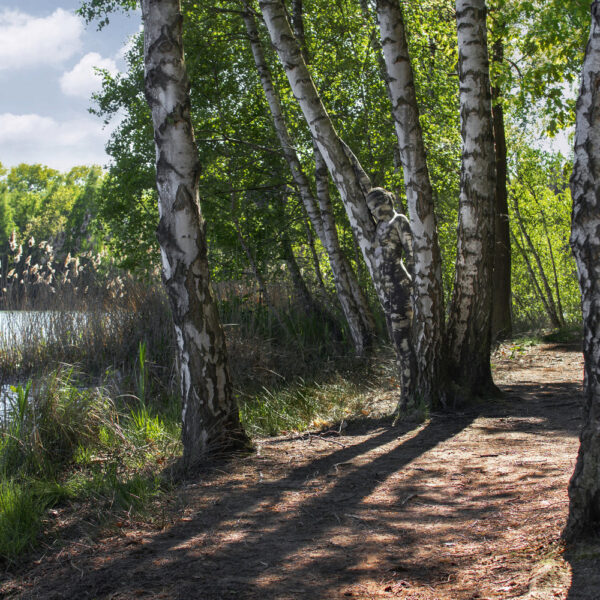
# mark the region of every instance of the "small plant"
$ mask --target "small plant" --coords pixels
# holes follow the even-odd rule
[[[106,515],[120,511],[142,510],[161,491],[158,473],[166,456],[175,456],[179,453],[178,423],[167,422],[160,414],[151,414],[148,408],[141,404],[132,410],[126,401],[119,405],[110,399],[101,388],[86,388],[78,385],[73,367],[63,367],[40,381],[29,382],[26,386],[15,386],[11,419],[1,425],[0,433],[0,558],[11,560],[34,545],[38,537],[43,517],[48,508],[71,500],[86,501],[100,508],[98,518],[105,519]]]
[[[146,362],[146,342],[140,341],[138,349],[138,358],[139,372],[137,382],[137,394],[141,404],[145,404],[146,400],[147,375]]]

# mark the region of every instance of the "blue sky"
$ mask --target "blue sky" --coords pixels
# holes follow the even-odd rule
[[[124,68],[122,52],[130,36],[140,30],[141,18],[140,13],[116,14],[111,17],[109,25],[99,31],[94,23],[87,25],[74,13],[79,5],[79,0],[0,0],[0,161],[6,168],[21,163],[41,163],[63,171],[80,164],[108,164],[109,158],[103,150],[111,128],[104,128],[100,119],[89,114],[90,94],[99,88],[99,81],[94,72],[95,65],[115,72]]]
[[[110,133],[110,127],[104,128],[100,119],[89,114],[90,96],[100,85],[92,67],[99,66],[114,72],[126,68],[121,57],[129,37],[140,29],[141,17],[139,11],[127,15],[120,13],[111,16],[109,25],[99,31],[94,23],[86,26],[83,20],[74,14],[80,0],[0,0],[0,161],[6,168],[21,163],[41,163],[63,171],[80,164],[98,164],[105,167],[110,160],[103,149]],[[546,149],[559,150],[566,154],[572,149],[566,131],[552,140],[539,140],[536,144]]]

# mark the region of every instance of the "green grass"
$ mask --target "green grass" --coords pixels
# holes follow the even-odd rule
[[[29,486],[17,483],[12,479],[3,479],[0,483],[0,557],[11,560],[15,558],[34,545],[37,538],[45,509],[44,503],[37,498]]]
[[[556,343],[574,343],[581,342],[583,338],[583,330],[581,324],[575,324],[569,325],[543,336],[542,341]]]
[[[15,388],[15,397],[12,402],[12,419],[0,429],[0,558],[11,561],[34,546],[40,535],[44,516],[49,508],[70,502],[90,502],[101,520],[124,511],[129,514],[144,510],[161,492],[160,472],[166,459],[180,454],[179,423],[171,418],[176,412],[164,403],[159,409],[128,395],[112,401],[102,388],[79,388],[74,368],[66,367],[51,374],[41,382]]]
[[[130,304],[89,311],[76,327],[66,314],[53,313],[49,339],[41,334],[42,324],[32,321],[26,334],[27,344],[6,351],[0,346],[0,371],[23,379],[34,374],[31,384],[15,386],[11,420],[0,425],[0,560],[13,561],[35,547],[44,535],[54,535],[48,509],[57,508],[87,522],[101,524],[149,510],[169,487],[161,472],[181,454],[180,405],[174,368],[172,328],[164,293],[152,287],[143,293],[134,285]],[[225,322],[230,365],[244,426],[252,437],[321,428],[356,413],[365,398],[364,363],[352,358],[348,340],[334,336],[317,317],[303,318],[287,298],[282,305],[290,326],[284,332],[264,307],[253,301],[227,301],[220,304]],[[77,361],[77,368],[60,364]]]
[[[49,375],[44,382],[15,388],[14,417],[0,432],[0,559],[11,561],[34,547],[40,538],[48,508],[85,502],[98,523],[144,511],[163,494],[165,484],[160,475],[164,465],[181,453],[178,397],[163,397],[161,401],[142,401],[131,394],[111,400],[102,388],[78,388],[75,370],[66,367]],[[265,388],[240,397],[242,422],[251,435],[261,436],[319,428],[341,420],[358,411],[365,399],[366,386],[337,373],[331,373],[327,380],[310,382],[299,377],[272,390]]]
[[[309,381],[299,378],[289,384],[279,386],[273,389],[263,388],[254,394],[242,395],[239,400],[241,420],[246,430],[253,436],[269,436],[291,431],[301,431],[317,428],[339,421],[351,415],[357,414],[364,403],[366,387],[337,373],[327,381]]]

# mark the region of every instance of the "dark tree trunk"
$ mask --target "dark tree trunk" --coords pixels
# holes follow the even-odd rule
[[[495,224],[494,265],[492,286],[493,290],[492,313],[492,339],[505,339],[511,336],[512,332],[511,297],[511,258],[510,227],[508,209],[508,194],[507,153],[503,107],[501,101],[501,90],[496,84],[492,89],[492,101],[493,123],[496,158]],[[493,46],[492,61],[502,63],[504,59],[504,48],[502,39],[497,39]]]
[[[574,473],[569,486],[569,515],[564,537],[571,541],[593,532],[600,526],[600,180],[600,0],[592,2],[592,20],[590,36],[585,55],[580,92],[576,108],[575,159],[571,183],[573,202],[571,244],[577,263],[579,281],[582,297],[582,310],[584,329],[584,356],[585,362],[584,395],[585,399],[583,428],[581,434],[581,443]]]
[[[240,424],[237,407],[232,391],[226,355],[225,339],[210,287],[204,224],[200,210],[197,187],[200,168],[190,115],[189,85],[185,67],[182,40],[182,18],[178,0],[143,0],[145,80],[145,95],[152,114],[156,148],[156,162],[160,220],[157,231],[161,252],[164,282],[169,296],[176,334],[178,367],[182,400],[183,465],[190,467],[201,461],[210,453],[248,447],[248,440]]]

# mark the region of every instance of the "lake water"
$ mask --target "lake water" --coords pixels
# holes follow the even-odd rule
[[[52,311],[0,311],[0,353],[8,351],[13,348],[31,341],[37,343],[48,336],[52,332],[58,314],[62,317],[67,316],[69,320],[69,325],[75,328],[85,317],[83,313],[73,312],[66,312],[60,313]],[[15,394],[10,390],[11,385],[5,381],[0,372],[0,422],[4,417],[10,403],[8,400]]]
[[[54,335],[62,338],[66,332],[77,332],[86,321],[87,317],[86,313],[79,311],[0,311],[0,354],[14,348],[29,343],[38,344],[45,339],[52,339]],[[10,390],[11,385],[24,382],[8,382],[0,371],[0,422],[4,417],[7,408],[10,404],[9,399],[15,394]]]

